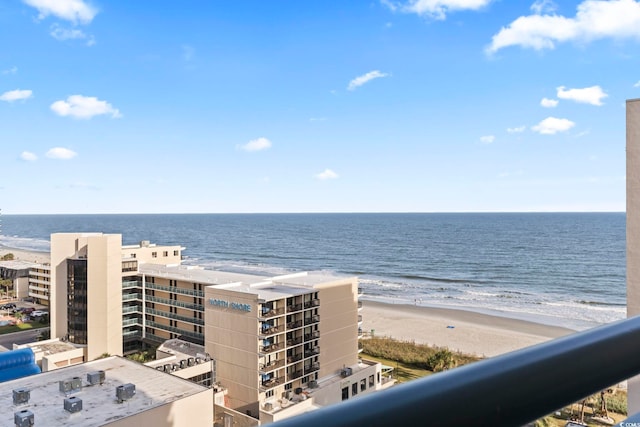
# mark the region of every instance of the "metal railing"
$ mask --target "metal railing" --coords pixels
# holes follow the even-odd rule
[[[328,419],[334,427],[410,425],[457,426],[520,426],[526,424],[640,373],[640,316],[638,316],[492,358],[487,359],[441,373],[402,384],[384,391],[363,396],[275,423],[279,427],[300,426],[311,427],[325,427]]]

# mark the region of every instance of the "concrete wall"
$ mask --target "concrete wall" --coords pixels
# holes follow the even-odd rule
[[[234,409],[253,404],[258,400],[259,388],[258,355],[258,308],[257,295],[253,294],[226,290],[210,286],[205,288],[205,349],[216,362],[217,381],[229,391],[228,396],[229,406]],[[249,312],[209,304],[210,299],[221,300],[243,304],[247,304],[252,308]]]
[[[640,314],[640,99],[627,101],[626,108],[626,204],[627,270],[627,312],[629,318]],[[640,377],[634,377],[628,381],[628,406],[630,415],[640,411]]]
[[[200,393],[185,397],[171,403],[139,413],[117,421],[105,425],[112,427],[139,427],[143,426],[166,427],[212,427],[214,418],[213,409],[213,389],[207,389]],[[139,399],[143,396],[135,396]]]

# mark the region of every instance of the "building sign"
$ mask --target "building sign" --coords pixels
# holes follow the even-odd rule
[[[230,308],[235,310],[247,312],[251,312],[251,304],[246,304],[234,302],[230,302],[225,300],[210,298],[209,300],[209,304],[215,307],[224,308]]]

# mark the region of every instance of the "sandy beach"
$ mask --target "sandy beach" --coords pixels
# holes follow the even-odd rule
[[[401,340],[413,341],[447,348],[465,353],[488,357],[495,356],[576,332],[570,329],[521,320],[489,315],[468,311],[453,309],[434,308],[400,304],[390,304],[364,300],[362,313],[363,319],[362,328],[365,333],[375,332],[375,336],[386,336]]]
[[[33,262],[42,264],[50,262],[50,254],[47,252],[43,252],[29,251],[11,248],[0,246],[0,257],[10,253],[14,255],[14,259],[22,261]]]

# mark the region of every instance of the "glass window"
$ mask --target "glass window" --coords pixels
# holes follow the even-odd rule
[[[362,379],[360,382],[360,391],[365,391],[367,389],[366,380],[367,379]]]
[[[157,257],[157,252],[153,251],[155,252],[152,252],[152,257],[155,258]]]
[[[358,394],[358,384],[357,382],[352,384],[352,396],[354,396]]]
[[[342,399],[343,401],[348,399],[349,397],[349,391],[348,387],[344,387],[346,388],[342,388]]]
[[[374,375],[370,375],[369,378],[369,387],[374,387],[375,383]]]

